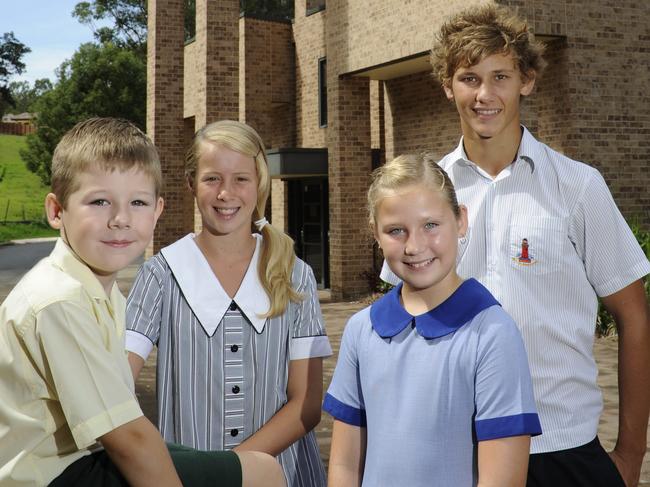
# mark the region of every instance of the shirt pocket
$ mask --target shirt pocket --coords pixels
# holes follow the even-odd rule
[[[568,240],[567,236],[568,226],[567,220],[563,218],[522,215],[515,215],[510,225],[508,245],[508,254],[511,266],[520,271],[535,274],[546,274],[558,271],[563,265],[565,249],[565,244]]]

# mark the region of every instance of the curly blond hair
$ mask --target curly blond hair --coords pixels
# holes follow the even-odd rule
[[[522,76],[527,76],[532,70],[538,78],[547,64],[543,59],[544,45],[535,39],[528,29],[526,22],[505,7],[489,4],[467,9],[453,16],[442,25],[435,39],[430,58],[434,74],[443,86],[449,86],[453,75],[459,67],[471,67],[486,57],[495,54],[512,54]]]

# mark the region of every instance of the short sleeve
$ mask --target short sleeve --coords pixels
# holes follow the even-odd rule
[[[38,335],[47,364],[48,370],[61,407],[77,447],[82,449],[94,444],[99,437],[130,421],[142,416],[133,388],[132,380],[121,343],[107,335],[113,332],[98,324],[91,310],[70,302],[58,302],[47,306],[37,314]],[[112,340],[115,348],[111,351],[108,345]],[[119,359],[124,363],[116,363]]]
[[[608,296],[622,289],[650,272],[650,264],[630,228],[618,209],[604,180],[598,171],[594,170],[589,172],[590,180],[585,186],[585,191],[572,212],[569,229],[570,238],[584,263],[588,279],[599,296]]]
[[[296,289],[302,296],[302,300],[296,303],[291,303],[290,306],[295,306],[295,311],[291,325],[291,334],[289,346],[290,360],[324,357],[332,355],[332,351],[329,340],[326,334],[317,291],[316,282],[311,267],[301,261],[297,261],[294,278],[294,282],[297,278],[299,283]]]
[[[493,306],[481,312],[476,366],[475,393],[476,410],[475,425],[476,436],[478,441],[521,435],[537,435],[542,432],[536,410],[527,357],[521,335],[514,322],[499,306]]]
[[[140,267],[136,278],[127,298],[126,319],[126,347],[127,351],[135,353],[145,360],[159,339],[161,323],[161,315],[163,292],[163,269],[159,262],[160,256],[155,256]]]
[[[322,409],[338,420],[354,426],[365,427],[366,423],[365,405],[360,380],[358,355],[359,345],[359,334],[362,328],[362,320],[361,316],[364,312],[369,320],[369,308],[353,316],[346,326],[342,338],[337,362],[331,383],[326,394]]]

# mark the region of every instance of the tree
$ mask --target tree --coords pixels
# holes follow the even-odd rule
[[[13,32],[3,33],[3,35],[0,39],[0,113],[4,113],[4,109],[9,105],[13,105],[13,101],[11,94],[7,85],[10,77],[15,74],[20,74],[25,70],[25,65],[22,61],[22,57],[32,51],[15,38]]]
[[[19,81],[11,82],[8,87],[10,94],[13,99],[13,111],[16,113],[28,112],[33,111],[32,107],[38,98],[54,87],[48,78],[44,78],[35,80],[33,88],[28,81]]]
[[[141,56],[146,58],[147,18],[146,0],[94,0],[91,2],[85,1],[77,4],[73,11],[73,16],[77,18],[79,22],[91,28],[97,41],[101,44],[112,43],[119,47],[132,50]],[[108,21],[113,27],[97,27],[97,21]]]
[[[29,169],[39,175],[45,184],[49,184],[51,172],[51,161],[53,150],[63,134],[77,122],[92,116],[111,116],[129,119],[144,129],[146,114],[145,110],[146,98],[146,65],[143,59],[132,51],[109,43],[102,45],[88,43],[82,45],[70,60],[65,61],[57,70],[58,82],[52,90],[46,92],[35,102],[34,109],[38,114],[37,131],[27,136],[27,148],[20,152]]]

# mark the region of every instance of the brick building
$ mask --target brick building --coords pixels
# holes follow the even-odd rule
[[[166,210],[154,237],[155,250],[194,228],[197,220],[191,199],[182,180],[183,152],[195,129],[220,118],[237,118],[256,127],[267,144],[273,176],[271,220],[296,239],[298,254],[313,266],[322,286],[330,287],[334,298],[357,296],[368,291],[368,272],[373,270],[373,248],[366,221],[365,198],[371,167],[402,152],[428,149],[441,156],[456,146],[461,131],[455,110],[431,75],[428,57],[432,36],[444,17],[472,3],[458,0],[327,0],[295,0],[295,19],[287,23],[240,17],[238,0],[196,0],[196,38],[183,45],[183,0],[149,0],[148,129],[161,151],[166,181]],[[574,0],[511,0],[495,2],[515,7],[527,19],[537,37],[547,44],[548,67],[533,96],[524,102],[524,122],[539,138],[571,157],[591,163],[602,172],[625,216],[639,217],[646,228],[650,227],[650,98],[645,87],[650,81],[650,2],[593,0],[588,3]]]

